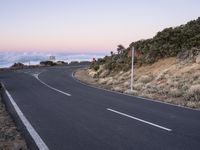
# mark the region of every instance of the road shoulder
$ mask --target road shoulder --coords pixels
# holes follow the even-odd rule
[[[24,138],[18,129],[15,123],[10,115],[7,110],[4,103],[3,102],[2,95],[2,91],[0,91],[0,149],[5,150],[28,150],[27,145]]]

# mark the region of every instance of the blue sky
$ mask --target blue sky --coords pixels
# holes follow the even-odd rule
[[[153,0],[149,1],[145,0],[0,0],[0,51],[41,51],[78,53],[99,52],[107,52],[115,49],[118,44],[122,44],[127,46],[133,41],[141,39],[151,38],[159,31],[167,27],[180,25],[192,20],[197,19],[200,15],[200,0]]]

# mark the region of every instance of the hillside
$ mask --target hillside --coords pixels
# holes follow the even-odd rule
[[[131,43],[128,48],[124,48],[122,45],[118,45],[117,52],[119,53],[115,54],[111,51],[111,56],[107,56],[104,58],[99,60],[91,65],[91,68],[95,69],[96,71],[99,67],[99,65],[105,64],[107,69],[114,71],[124,70],[127,71],[130,67],[131,63],[131,59],[127,56],[132,46],[134,46],[137,56],[135,59],[135,61],[138,65],[147,64],[153,63],[160,59],[170,57],[175,57],[186,51],[190,50],[193,48],[200,48],[200,17],[196,20],[194,20],[187,23],[187,24],[172,28],[172,27],[164,29],[163,31],[157,33],[153,38],[149,39],[136,41]]]
[[[117,49],[117,55],[111,52],[111,56],[106,56],[102,59],[99,59],[91,64],[89,69],[81,72],[86,77],[88,75],[87,80],[82,77],[81,73],[77,73],[77,78],[94,85],[120,92],[149,98],[194,108],[200,108],[200,17],[197,20],[191,21],[184,25],[173,28],[169,28],[157,33],[157,35],[151,39],[137,41],[130,44],[129,48],[125,48],[120,44]],[[131,58],[128,54],[132,46],[134,46],[136,51],[134,77],[133,91],[130,91],[131,63]]]

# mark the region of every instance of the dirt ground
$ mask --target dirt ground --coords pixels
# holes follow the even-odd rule
[[[28,150],[26,143],[24,139],[18,130],[15,124],[10,116],[6,110],[5,105],[3,103],[1,96],[0,97],[0,150]]]
[[[85,83],[90,83],[92,85],[97,85],[97,80],[88,75],[87,69],[79,69],[81,70],[77,70],[74,74],[74,77],[79,80]]]

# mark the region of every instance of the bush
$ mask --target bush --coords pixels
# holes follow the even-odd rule
[[[22,69],[26,66],[24,64],[20,63],[15,63],[9,68],[16,69]]]
[[[157,33],[156,36],[150,39],[145,40],[141,40],[131,43],[129,47],[125,49],[122,45],[118,45],[117,52],[118,50],[118,54],[113,54],[112,52],[111,56],[106,56],[103,58],[99,59],[95,62],[93,62],[90,66],[91,70],[92,69],[98,70],[98,66],[105,64],[105,69],[107,69],[110,71],[116,72],[121,71],[127,71],[132,68],[131,67],[131,57],[129,57],[130,53],[130,51],[134,45],[136,54],[135,55],[134,63],[139,63],[137,64],[141,65],[146,63],[149,64],[153,63],[159,59],[169,57],[173,57],[178,55],[178,54],[182,55],[185,51],[189,51],[189,55],[193,50],[194,52],[194,48],[198,50],[200,47],[200,16],[197,20],[191,21],[184,25],[179,26],[174,28],[167,28],[162,31]]]
[[[96,71],[99,70],[99,65],[96,65],[92,68]]]
[[[172,90],[171,88],[169,92],[170,96],[175,97],[179,97],[183,94],[182,93],[179,89],[175,88],[172,88]]]
[[[147,83],[151,81],[152,81],[153,77],[152,76],[144,75],[140,77],[139,80],[139,81],[143,83]]]
[[[200,101],[200,84],[198,85],[194,85],[190,87],[188,91],[186,97],[185,95],[186,99],[186,100],[199,101]]]
[[[43,61],[39,63],[41,64],[39,65],[51,66],[55,66],[57,64],[51,61]]]

